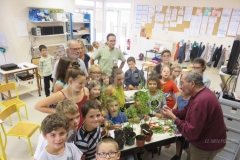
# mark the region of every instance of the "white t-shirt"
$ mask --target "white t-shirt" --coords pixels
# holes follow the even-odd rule
[[[87,78],[88,76],[88,74],[84,61],[82,61],[82,60],[78,58],[78,63],[80,64],[80,68],[85,74]],[[55,79],[56,79],[56,74],[59,61],[60,60],[57,60],[54,65],[54,68],[52,74],[52,78]]]
[[[81,160],[82,155],[83,153],[72,143],[65,143],[65,149],[63,153],[59,155],[53,155],[47,152],[46,149],[42,150],[42,151],[38,157],[37,160]]]
[[[45,148],[48,144],[48,141],[44,139],[43,135],[41,134],[40,133],[38,140],[37,147],[34,154],[34,159],[37,159],[39,155]],[[75,136],[77,132],[74,130],[70,130],[68,133],[67,143],[68,142],[70,142],[71,143],[75,141]]]

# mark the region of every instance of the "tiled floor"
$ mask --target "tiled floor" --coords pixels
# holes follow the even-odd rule
[[[8,137],[7,140],[6,155],[7,153],[8,160],[33,160],[33,156],[30,155],[29,148],[27,144],[27,142],[24,138],[19,139],[16,137]],[[22,119],[25,121],[35,122],[40,124],[42,120],[46,115],[46,114],[40,112],[35,110],[34,107],[35,103],[44,97],[44,91],[42,91],[42,97],[39,97],[36,91],[31,94],[29,94],[21,95],[20,98],[26,102],[28,109],[29,116],[29,120],[26,120],[24,110],[21,110],[21,114],[24,118]],[[206,73],[205,73],[212,81],[210,89],[211,88],[212,88],[218,91],[220,91],[220,89],[219,85],[221,81],[220,78],[218,74],[218,70],[213,68],[207,68]],[[162,147],[161,155],[159,156],[155,155],[153,159],[154,160],[160,159],[167,160],[171,159],[171,158],[175,153],[175,144],[172,144],[170,148],[168,150],[164,147]],[[32,136],[31,140],[33,148],[33,150],[35,150],[37,143],[39,132],[37,132]],[[147,152],[142,156],[143,160],[150,159],[151,159],[151,155]],[[10,128],[8,120],[4,121],[7,130]],[[13,122],[16,122],[18,116],[14,115],[12,116]],[[137,61],[137,65],[140,70],[142,62],[142,61]],[[129,68],[128,67],[126,63],[123,70],[125,71]],[[186,155],[184,154],[183,153],[182,160],[186,160]],[[183,63],[182,66],[187,66],[191,63]],[[1,133],[3,137],[2,130],[1,132]]]

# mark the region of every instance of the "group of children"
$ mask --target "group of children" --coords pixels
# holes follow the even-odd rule
[[[155,69],[155,73],[153,72],[146,81],[143,72],[136,67],[136,62],[134,57],[129,57],[127,61],[129,68],[125,73],[120,69],[116,67],[113,68],[111,77],[104,73],[99,65],[95,64],[90,66],[88,70],[88,78],[80,68],[78,62],[72,60],[67,57],[62,57],[59,61],[56,77],[57,80],[54,86],[54,93],[36,104],[35,108],[40,111],[52,114],[46,117],[42,123],[43,136],[46,141],[39,146],[36,153],[35,159],[52,159],[48,157],[61,156],[76,159],[80,158],[84,160],[101,159],[108,157],[119,159],[120,153],[117,145],[115,141],[111,139],[107,139],[101,140],[102,132],[101,126],[108,130],[113,129],[120,129],[122,123],[132,121],[137,123],[143,119],[147,120],[151,116],[162,117],[161,111],[164,106],[174,109],[183,109],[190,97],[180,93],[176,83],[176,78],[179,77],[182,68],[178,65],[172,65],[170,62],[171,52],[165,49],[162,53],[163,64],[158,65]],[[144,85],[148,89],[145,91],[137,91],[134,95],[134,99],[135,103],[126,110],[130,113],[133,108],[136,109],[138,116],[133,118],[130,114],[125,114],[121,108],[126,108],[124,90],[142,89]],[[143,104],[140,103],[140,96],[142,92],[146,92],[149,100],[147,104],[150,108],[154,104],[155,107],[151,109],[151,115],[144,115],[141,111]],[[205,69],[203,64],[198,62],[202,68],[197,69],[203,72]],[[48,107],[52,104],[58,104],[56,109]],[[75,145],[69,144],[65,144],[66,141],[75,143]],[[74,110],[68,109],[68,106],[73,106]],[[134,159],[131,156],[124,159]],[[173,158],[178,156],[177,152]],[[109,149],[104,147],[109,145]],[[59,109],[64,106],[65,109]],[[70,110],[66,112],[62,110]]]

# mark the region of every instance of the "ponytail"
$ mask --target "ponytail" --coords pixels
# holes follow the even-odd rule
[[[116,66],[115,65],[112,69],[112,75],[111,73],[112,78],[115,78],[117,75],[122,74],[123,74],[123,71],[119,68]]]
[[[85,76],[86,77],[85,73],[79,68],[80,66],[78,62],[76,61],[72,61],[71,66],[72,64],[72,69],[68,71],[66,76],[65,81],[68,82],[69,78],[71,78],[75,79],[79,76]]]

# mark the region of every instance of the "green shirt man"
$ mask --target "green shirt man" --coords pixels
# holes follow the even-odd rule
[[[94,60],[98,59],[99,60],[99,64],[102,69],[102,72],[108,74],[106,75],[111,76],[112,72],[112,68],[118,64],[118,60],[120,60],[122,61],[120,66],[118,67],[121,69],[122,69],[125,63],[125,58],[121,51],[118,49],[114,47],[116,43],[116,37],[114,34],[110,33],[107,37],[107,45],[98,49],[93,55],[90,61],[91,65],[94,64]]]

